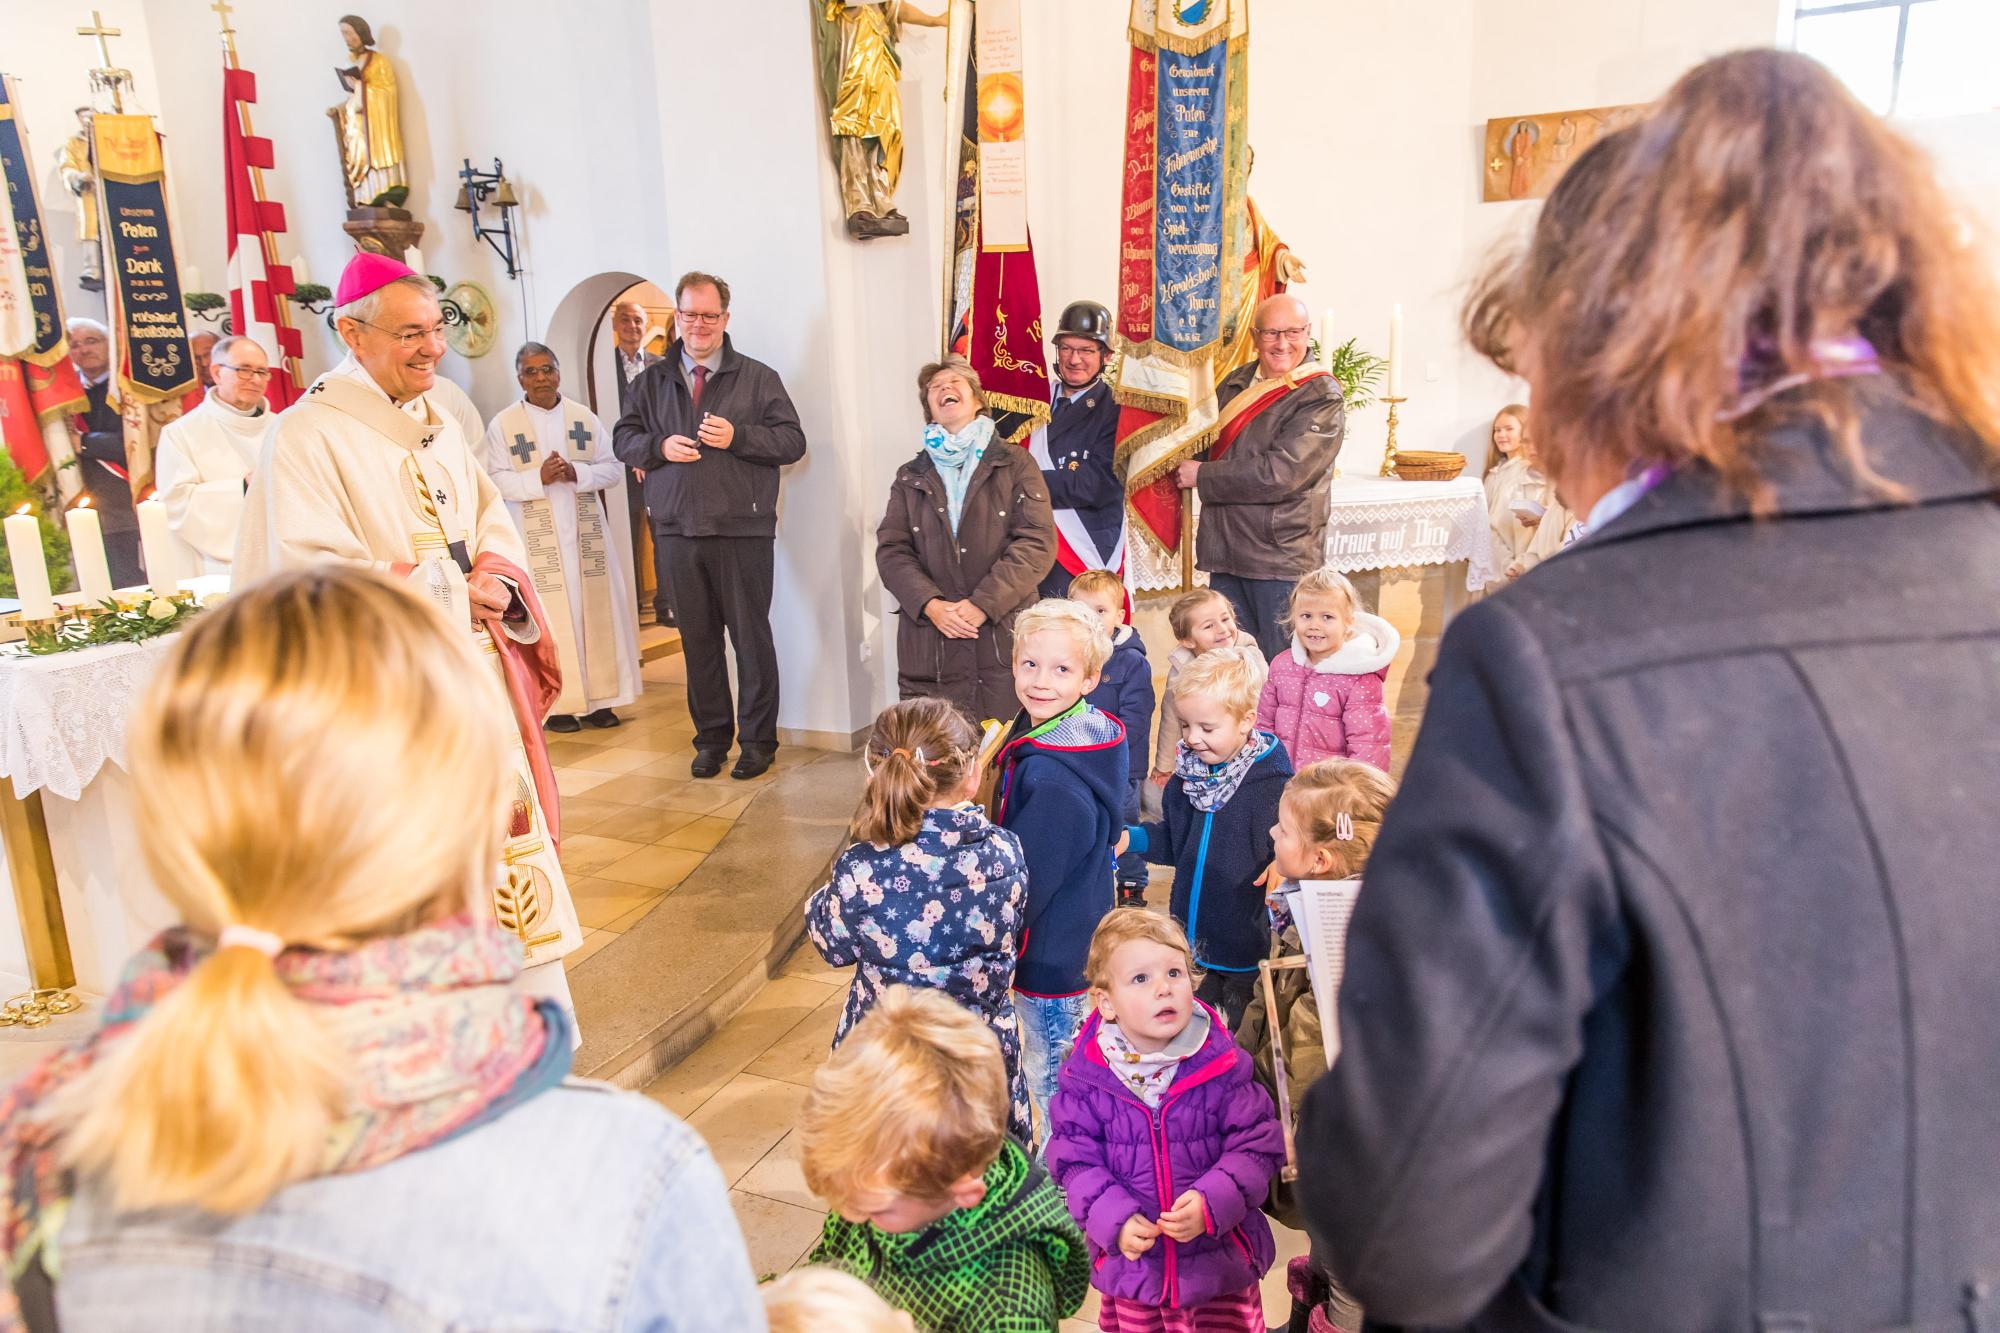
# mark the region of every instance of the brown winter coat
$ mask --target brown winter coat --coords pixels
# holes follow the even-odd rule
[[[1018,710],[1011,677],[1012,617],[1035,600],[1039,584],[1055,562],[1056,539],[1049,497],[1040,471],[1027,449],[995,439],[979,462],[968,485],[956,539],[950,531],[945,485],[928,453],[921,452],[897,471],[877,537],[876,563],[882,582],[898,602],[899,697],[945,697],[975,719],[1011,719]],[[970,599],[986,617],[977,640],[947,639],[923,613],[928,602]]]
[[[1345,409],[1338,382],[1327,374],[1307,381],[1249,421],[1222,459],[1203,463],[1197,474],[1197,492],[1202,505],[1197,532],[1197,562],[1201,570],[1251,579],[1296,579],[1323,564],[1330,505],[1329,482],[1344,435]],[[1218,388],[1218,402],[1224,406],[1245,390],[1258,373],[1255,361],[1229,374]]]

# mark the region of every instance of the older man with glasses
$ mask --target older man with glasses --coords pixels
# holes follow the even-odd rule
[[[273,416],[267,410],[265,392],[272,372],[264,348],[247,336],[233,336],[216,342],[209,361],[214,383],[194,409],[166,426],[159,439],[155,462],[157,492],[167,511],[169,526],[186,546],[184,566],[190,573],[227,574],[231,569],[242,519],[245,492]]]
[[[741,743],[732,778],[749,781],[770,769],[777,747],[778,665],[770,623],[780,468],[802,459],[807,445],[798,415],[775,369],[739,353],[728,336],[730,286],[714,275],[693,271],[681,277],[675,289],[677,340],[633,384],[614,436],[614,450],[625,465],[645,471],[645,500],[665,580],[656,605],[664,618],[670,604],[678,619],[685,660],[689,711],[696,730],[690,773],[695,779],[716,777],[732,744]],[[740,699],[733,701],[724,650],[725,635],[734,647]]]
[[[1344,404],[1337,380],[1306,360],[1311,318],[1302,300],[1278,294],[1258,306],[1253,332],[1258,359],[1229,374],[1217,388],[1220,411],[1217,438],[1206,461],[1184,461],[1177,470],[1180,487],[1195,490],[1201,502],[1196,551],[1198,567],[1210,574],[1210,585],[1230,600],[1239,624],[1253,632],[1267,658],[1289,646],[1289,636],[1281,627],[1291,588],[1299,577],[1323,563],[1330,504],[1329,482],[1344,435]]]

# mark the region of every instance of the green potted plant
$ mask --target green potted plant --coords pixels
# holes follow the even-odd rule
[[[1325,365],[1340,385],[1347,410],[1354,411],[1368,407],[1374,402],[1377,388],[1387,368],[1387,359],[1359,350],[1357,338],[1351,338],[1333,349],[1330,362],[1324,358],[1316,340],[1308,352],[1312,359]]]

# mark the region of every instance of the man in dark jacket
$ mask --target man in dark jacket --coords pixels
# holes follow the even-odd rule
[[[1306,361],[1311,318],[1301,299],[1278,294],[1259,305],[1253,332],[1259,360],[1230,373],[1217,388],[1221,414],[1218,438],[1208,460],[1183,462],[1177,472],[1181,487],[1196,490],[1202,506],[1197,531],[1197,564],[1235,607],[1238,623],[1255,634],[1268,659],[1289,645],[1289,637],[1279,626],[1296,579],[1324,563],[1330,480],[1344,434],[1344,406],[1339,385],[1330,374]]]
[[[72,362],[85,388],[88,409],[72,418],[83,489],[100,515],[100,527],[113,586],[119,588],[145,584],[134,504],[130,486],[122,415],[111,399],[112,356],[108,328],[94,319],[74,316],[65,323]]]
[[[1454,620],[1441,647],[1423,729],[1373,852],[1346,943],[1338,1062],[1308,1093],[1298,1140],[1301,1196],[1324,1260],[1378,1322],[1427,1328],[1760,1329],[1976,1329],[2000,1326],[2000,923],[1993,896],[2000,848],[1991,795],[2000,788],[2000,520],[1994,475],[1967,443],[1898,401],[1888,386],[1862,393],[1866,462],[1900,497],[1856,477],[1818,424],[1778,426],[1758,444],[1773,514],[1763,520],[1698,464],[1668,473],[1615,518],[1599,501],[1586,537]]]
[[[614,370],[620,417],[627,408],[632,386],[645,369],[662,358],[645,350],[642,341],[647,325],[647,310],[638,300],[624,299],[613,304],[610,320],[615,339]],[[633,469],[626,488],[635,584],[642,612],[645,606],[642,573],[645,567],[644,553],[648,543],[642,470]],[[653,548],[656,624],[672,626],[674,622],[671,607],[667,605],[667,581],[660,565],[660,550]]]
[[[676,288],[678,339],[633,385],[625,412],[614,432],[614,452],[629,466],[646,470],[645,500],[683,639],[689,709],[696,729],[693,777],[715,777],[735,738],[742,744],[732,777],[747,780],[768,771],[777,747],[778,667],[769,619],[780,468],[802,458],[807,444],[796,412],[775,370],[736,352],[727,334],[729,290],[723,279],[697,272],[682,276]],[[734,715],[723,646],[725,631],[736,649],[741,715]]]
[[[1119,408],[1103,376],[1112,326],[1110,312],[1098,303],[1078,300],[1063,310],[1054,339],[1058,385],[1053,398],[1051,421],[1031,435],[1029,449],[1042,472],[1054,514],[1058,538],[1057,561],[1040,586],[1041,597],[1067,597],[1070,580],[1089,569],[1105,569],[1124,573],[1124,492],[1114,465]]]

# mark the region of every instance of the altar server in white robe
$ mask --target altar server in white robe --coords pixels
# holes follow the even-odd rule
[[[197,407],[167,425],[159,437],[155,460],[156,487],[171,529],[185,546],[183,568],[205,575],[230,574],[242,519],[247,481],[257,462],[265,436],[274,418],[267,408],[265,392],[271,372],[266,351],[248,336],[232,336],[217,343],[212,352],[213,383]]]
[[[467,687],[492,689],[493,707],[511,710],[514,729],[515,794],[506,844],[497,851],[493,915],[521,938],[526,954],[525,986],[570,1004],[560,959],[581,944],[581,928],[557,854],[561,811],[541,726],[561,689],[552,633],[526,568],[527,556],[504,504],[455,419],[430,401],[445,330],[434,288],[398,261],[363,251],[350,261],[336,290],[337,330],[352,354],[277,418],[251,481],[233,575],[240,586],[276,570],[329,561],[363,564],[411,582],[476,639],[495,676]]]
[[[552,622],[563,678],[563,692],[545,726],[553,732],[575,732],[584,724],[603,729],[621,724],[614,708],[634,702],[642,689],[624,466],[612,451],[610,434],[585,406],[562,395],[559,362],[548,346],[529,341],[516,353],[516,373],[524,396],[498,413],[484,435],[484,463],[520,530],[528,553],[528,570]]]

